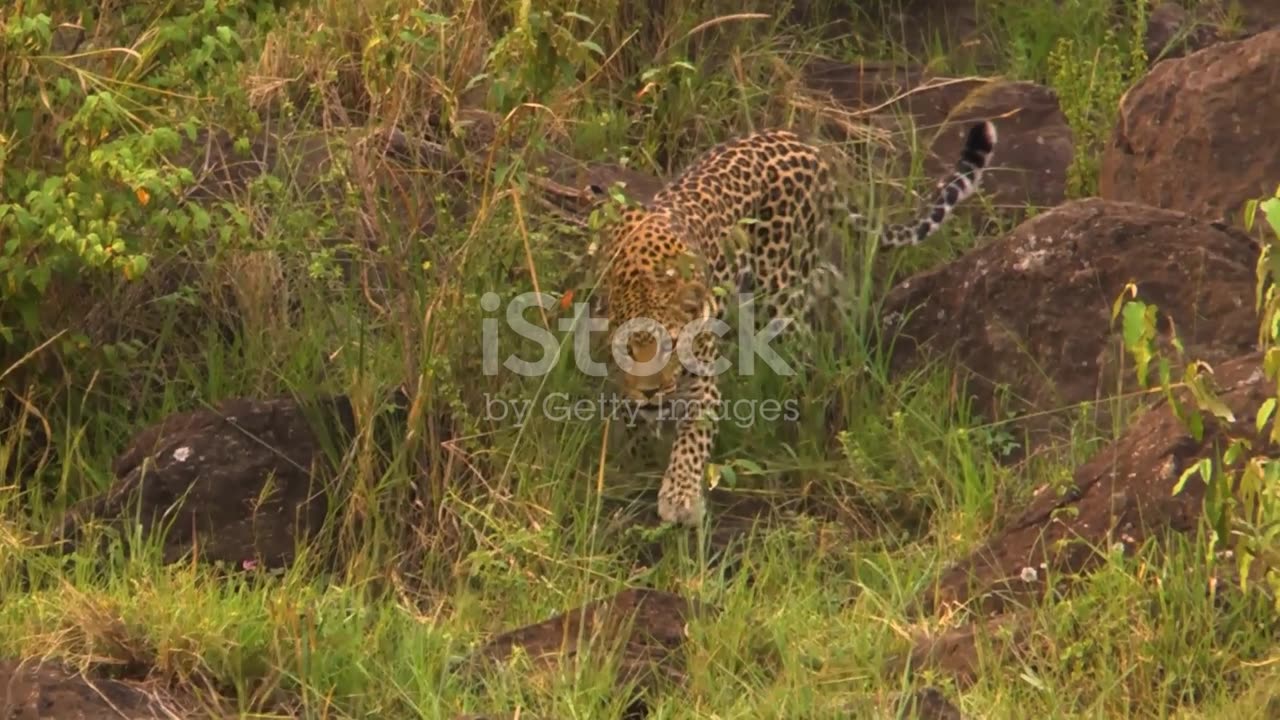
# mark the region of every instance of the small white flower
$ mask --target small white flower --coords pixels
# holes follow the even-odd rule
[[[191,454],[190,448],[185,446],[179,448],[174,451],[173,456],[174,459],[179,462],[185,462]]]
[[[1036,581],[1039,576],[1035,567],[1027,566],[1022,569],[1020,576],[1021,580],[1026,583],[1032,583]]]

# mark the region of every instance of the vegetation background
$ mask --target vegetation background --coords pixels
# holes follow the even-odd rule
[[[705,538],[616,520],[657,486],[661,461],[607,441],[603,425],[535,419],[522,427],[484,416],[495,398],[595,397],[601,391],[562,361],[548,378],[480,375],[481,294],[570,288],[590,230],[539,198],[544,166],[556,152],[668,177],[717,140],[773,123],[818,135],[831,118],[797,89],[800,69],[813,57],[910,62],[950,75],[1003,75],[1052,87],[1077,137],[1071,196],[1095,193],[1098,156],[1124,91],[1146,71],[1144,0],[977,0],[977,36],[995,67],[901,22],[895,1],[767,3],[480,0],[170,0],[160,3],[17,0],[0,11],[0,658],[55,657],[181,693],[213,716],[442,718],[501,709],[525,717],[619,717],[630,703],[607,656],[560,674],[515,670],[476,687],[452,671],[477,641],[629,587],[647,585],[715,604],[721,614],[689,623],[684,684],[648,702],[649,718],[849,717],[851,703],[916,687],[921,679],[881,672],[919,630],[947,627],[957,618],[909,619],[906,608],[943,567],[982,541],[1000,513],[1056,482],[1117,431],[1081,421],[1058,453],[1003,463],[1020,439],[963,406],[946,366],[891,380],[871,328],[879,290],[891,279],[954,257],[981,240],[959,222],[932,245],[876,263],[851,241],[849,273],[858,287],[842,345],[825,344],[809,378],[741,378],[731,397],[806,397],[806,387],[827,387],[845,422],[835,430],[812,404],[794,428],[725,427],[716,481],[762,503],[812,511],[747,539],[733,563],[719,562]],[[192,562],[165,564],[156,546],[106,534],[107,562],[88,549],[55,557],[40,538],[65,509],[107,487],[114,454],[144,425],[230,397],[347,395],[359,432],[340,457],[332,533],[283,571],[237,573]],[[968,717],[1263,717],[1257,689],[1278,684],[1271,604],[1211,597],[1202,549],[1193,544],[1157,555],[1116,556],[1069,599],[1049,598],[1036,609],[1026,663],[988,662],[970,688],[933,676]],[[845,121],[838,146],[869,180],[852,190],[871,212],[891,214],[875,182],[928,189],[932,177],[889,178],[866,148],[914,143]],[[373,418],[396,387],[409,394],[409,430],[378,436]],[[215,165],[244,173],[240,185],[204,172]],[[249,160],[267,156],[271,172],[259,177]]]

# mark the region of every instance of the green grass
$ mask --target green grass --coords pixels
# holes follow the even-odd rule
[[[823,338],[808,377],[735,377],[728,399],[805,398],[818,386],[844,408],[845,427],[826,428],[821,405],[807,405],[794,427],[723,426],[716,452],[737,492],[780,501],[804,497],[827,511],[750,537],[734,574],[709,561],[693,535],[659,533],[662,556],[652,565],[637,550],[648,533],[611,526],[606,509],[658,484],[660,456],[624,461],[598,424],[535,420],[520,428],[484,420],[485,398],[596,397],[605,387],[576,373],[566,356],[546,378],[480,377],[481,294],[531,289],[530,262],[543,289],[559,289],[587,237],[543,213],[525,179],[538,150],[562,136],[574,153],[668,175],[716,140],[771,122],[814,131],[818,116],[793,93],[798,63],[807,55],[903,57],[865,17],[858,36],[831,41],[787,25],[773,4],[576,2],[495,4],[382,2],[321,4],[176,2],[156,16],[137,9],[97,22],[95,48],[130,47],[139,60],[86,59],[70,67],[45,57],[38,26],[29,45],[10,43],[2,167],[8,203],[50,177],[74,178],[106,194],[126,252],[149,254],[149,274],[127,283],[122,265],[93,264],[92,243],[106,237],[83,207],[43,190],[72,227],[71,241],[25,259],[84,271],[45,292],[0,296],[0,327],[18,328],[34,305],[38,318],[1,352],[7,393],[25,424],[0,430],[0,657],[52,657],[157,677],[234,716],[448,718],[465,711],[547,718],[618,717],[627,698],[613,691],[607,657],[560,676],[511,672],[479,688],[464,686],[449,667],[480,640],[631,586],[643,585],[696,597],[723,610],[688,627],[688,685],[653,702],[651,718],[845,718],[858,703],[935,681],[973,718],[1249,717],[1248,688],[1275,682],[1274,639],[1262,630],[1274,609],[1231,597],[1215,610],[1196,549],[1111,560],[1068,599],[1050,599],[1028,611],[1029,655],[1005,663],[989,657],[975,686],[957,691],[941,676],[908,681],[883,671],[918,632],[958,626],[966,617],[911,618],[908,607],[948,563],[965,555],[1038,485],[1057,482],[1117,429],[1080,425],[1058,453],[1006,468],[997,457],[1015,438],[955,403],[949,369],[938,365],[893,381],[869,332],[884,271],[855,246],[847,254],[855,307],[842,354]],[[335,540],[349,562],[334,574],[301,562],[285,572],[230,580],[199,564],[162,565],[149,544],[110,545],[105,564],[83,552],[55,562],[36,539],[64,507],[105,487],[112,456],[136,430],[169,414],[231,397],[348,392],[363,403],[402,381],[417,393],[425,413],[454,412],[464,437],[444,450],[419,430],[382,447],[363,435],[344,457]],[[135,138],[158,128],[184,135],[188,120],[242,137],[264,117],[323,128],[341,108],[358,128],[394,123],[460,148],[457,109],[478,103],[506,120],[500,153],[481,143],[455,160],[469,180],[421,172],[412,191],[435,212],[432,234],[411,233],[407,214],[369,203],[375,180],[357,161],[335,197],[307,195],[317,174],[287,169],[233,201],[191,212],[162,181],[178,174]],[[982,29],[1008,77],[1053,84],[1083,145],[1072,192],[1087,194],[1115,101],[1134,78],[1131,40],[1140,36],[1143,11],[1124,2],[1116,25],[1104,0],[979,2],[990,23]],[[899,274],[936,264],[982,240],[954,226],[938,245],[886,260]],[[76,3],[29,3],[3,17],[75,19]],[[343,275],[342,255],[382,275],[386,293]],[[115,91],[119,110],[86,109],[84,86]],[[45,428],[52,443],[20,470],[34,439],[23,427]],[[236,281],[255,313],[234,310],[225,288]],[[96,316],[77,315],[84,295],[109,299]],[[534,358],[539,350],[503,336],[503,348]],[[834,16],[833,4],[811,6],[814,27]],[[140,185],[150,189],[149,204],[126,207]],[[874,191],[872,211],[902,215]],[[925,190],[933,181],[916,170],[906,186]],[[375,227],[377,243],[362,245],[360,226]]]

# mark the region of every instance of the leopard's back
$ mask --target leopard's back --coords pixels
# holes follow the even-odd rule
[[[731,292],[750,290],[768,299],[804,283],[812,269],[821,235],[836,201],[833,173],[818,148],[801,140],[796,134],[785,130],[767,130],[726,141],[705,152],[653,198],[651,209],[676,216],[689,230],[689,248],[706,262],[710,282]],[[783,310],[777,303],[766,304],[766,316],[773,317]]]

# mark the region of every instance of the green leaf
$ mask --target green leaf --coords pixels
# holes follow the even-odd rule
[[[1251,447],[1247,440],[1241,439],[1237,439],[1232,441],[1223,455],[1223,461],[1224,465],[1234,465],[1244,452]]]
[[[1203,439],[1204,426],[1203,417],[1199,410],[1193,407],[1187,415],[1186,420],[1186,424],[1191,435],[1196,442],[1201,442]]]
[[[1132,346],[1142,343],[1148,334],[1147,312],[1149,305],[1140,301],[1135,300],[1126,302],[1123,308],[1123,337],[1126,344]]]
[[[1213,464],[1211,458],[1205,458],[1184,470],[1172,491],[1171,495],[1178,495],[1183,489],[1187,481],[1191,478],[1193,474],[1199,473],[1207,485],[1212,475]]]
[[[708,466],[709,484],[712,489],[719,485],[723,485],[727,487],[731,487],[735,486],[737,478],[736,474],[731,465],[713,465]]]
[[[1235,422],[1235,417],[1230,408],[1213,392],[1208,383],[1205,376],[1200,373],[1197,366],[1193,364],[1188,370],[1185,382],[1197,403],[1201,408],[1210,412],[1220,419],[1229,422]]]
[[[1276,398],[1272,397],[1264,401],[1259,409],[1256,419],[1256,429],[1258,433],[1261,433],[1266,424],[1274,412],[1277,402]]]
[[[208,230],[211,224],[210,214],[202,208],[197,205],[192,207],[191,211],[193,223],[193,226],[197,231],[204,232]]]
[[[1252,232],[1260,203],[1259,199],[1255,198],[1251,198],[1246,201],[1242,211],[1243,215],[1244,229],[1248,232]]]
[[[131,258],[129,275],[131,279],[136,279],[146,272],[149,266],[149,258],[145,255],[137,255]]]
[[[1151,342],[1155,335],[1154,326],[1155,306],[1135,300],[1126,303],[1123,308],[1122,335],[1125,346],[1133,357],[1139,382],[1142,386],[1146,387],[1149,364],[1153,356]]]
[[[38,304],[34,302],[23,302],[19,304],[19,312],[22,318],[23,326],[28,333],[35,333],[39,327],[37,308],[38,310]]]
[[[1280,239],[1280,197],[1272,197],[1260,204],[1260,208],[1263,212],[1264,216],[1275,235]]]

